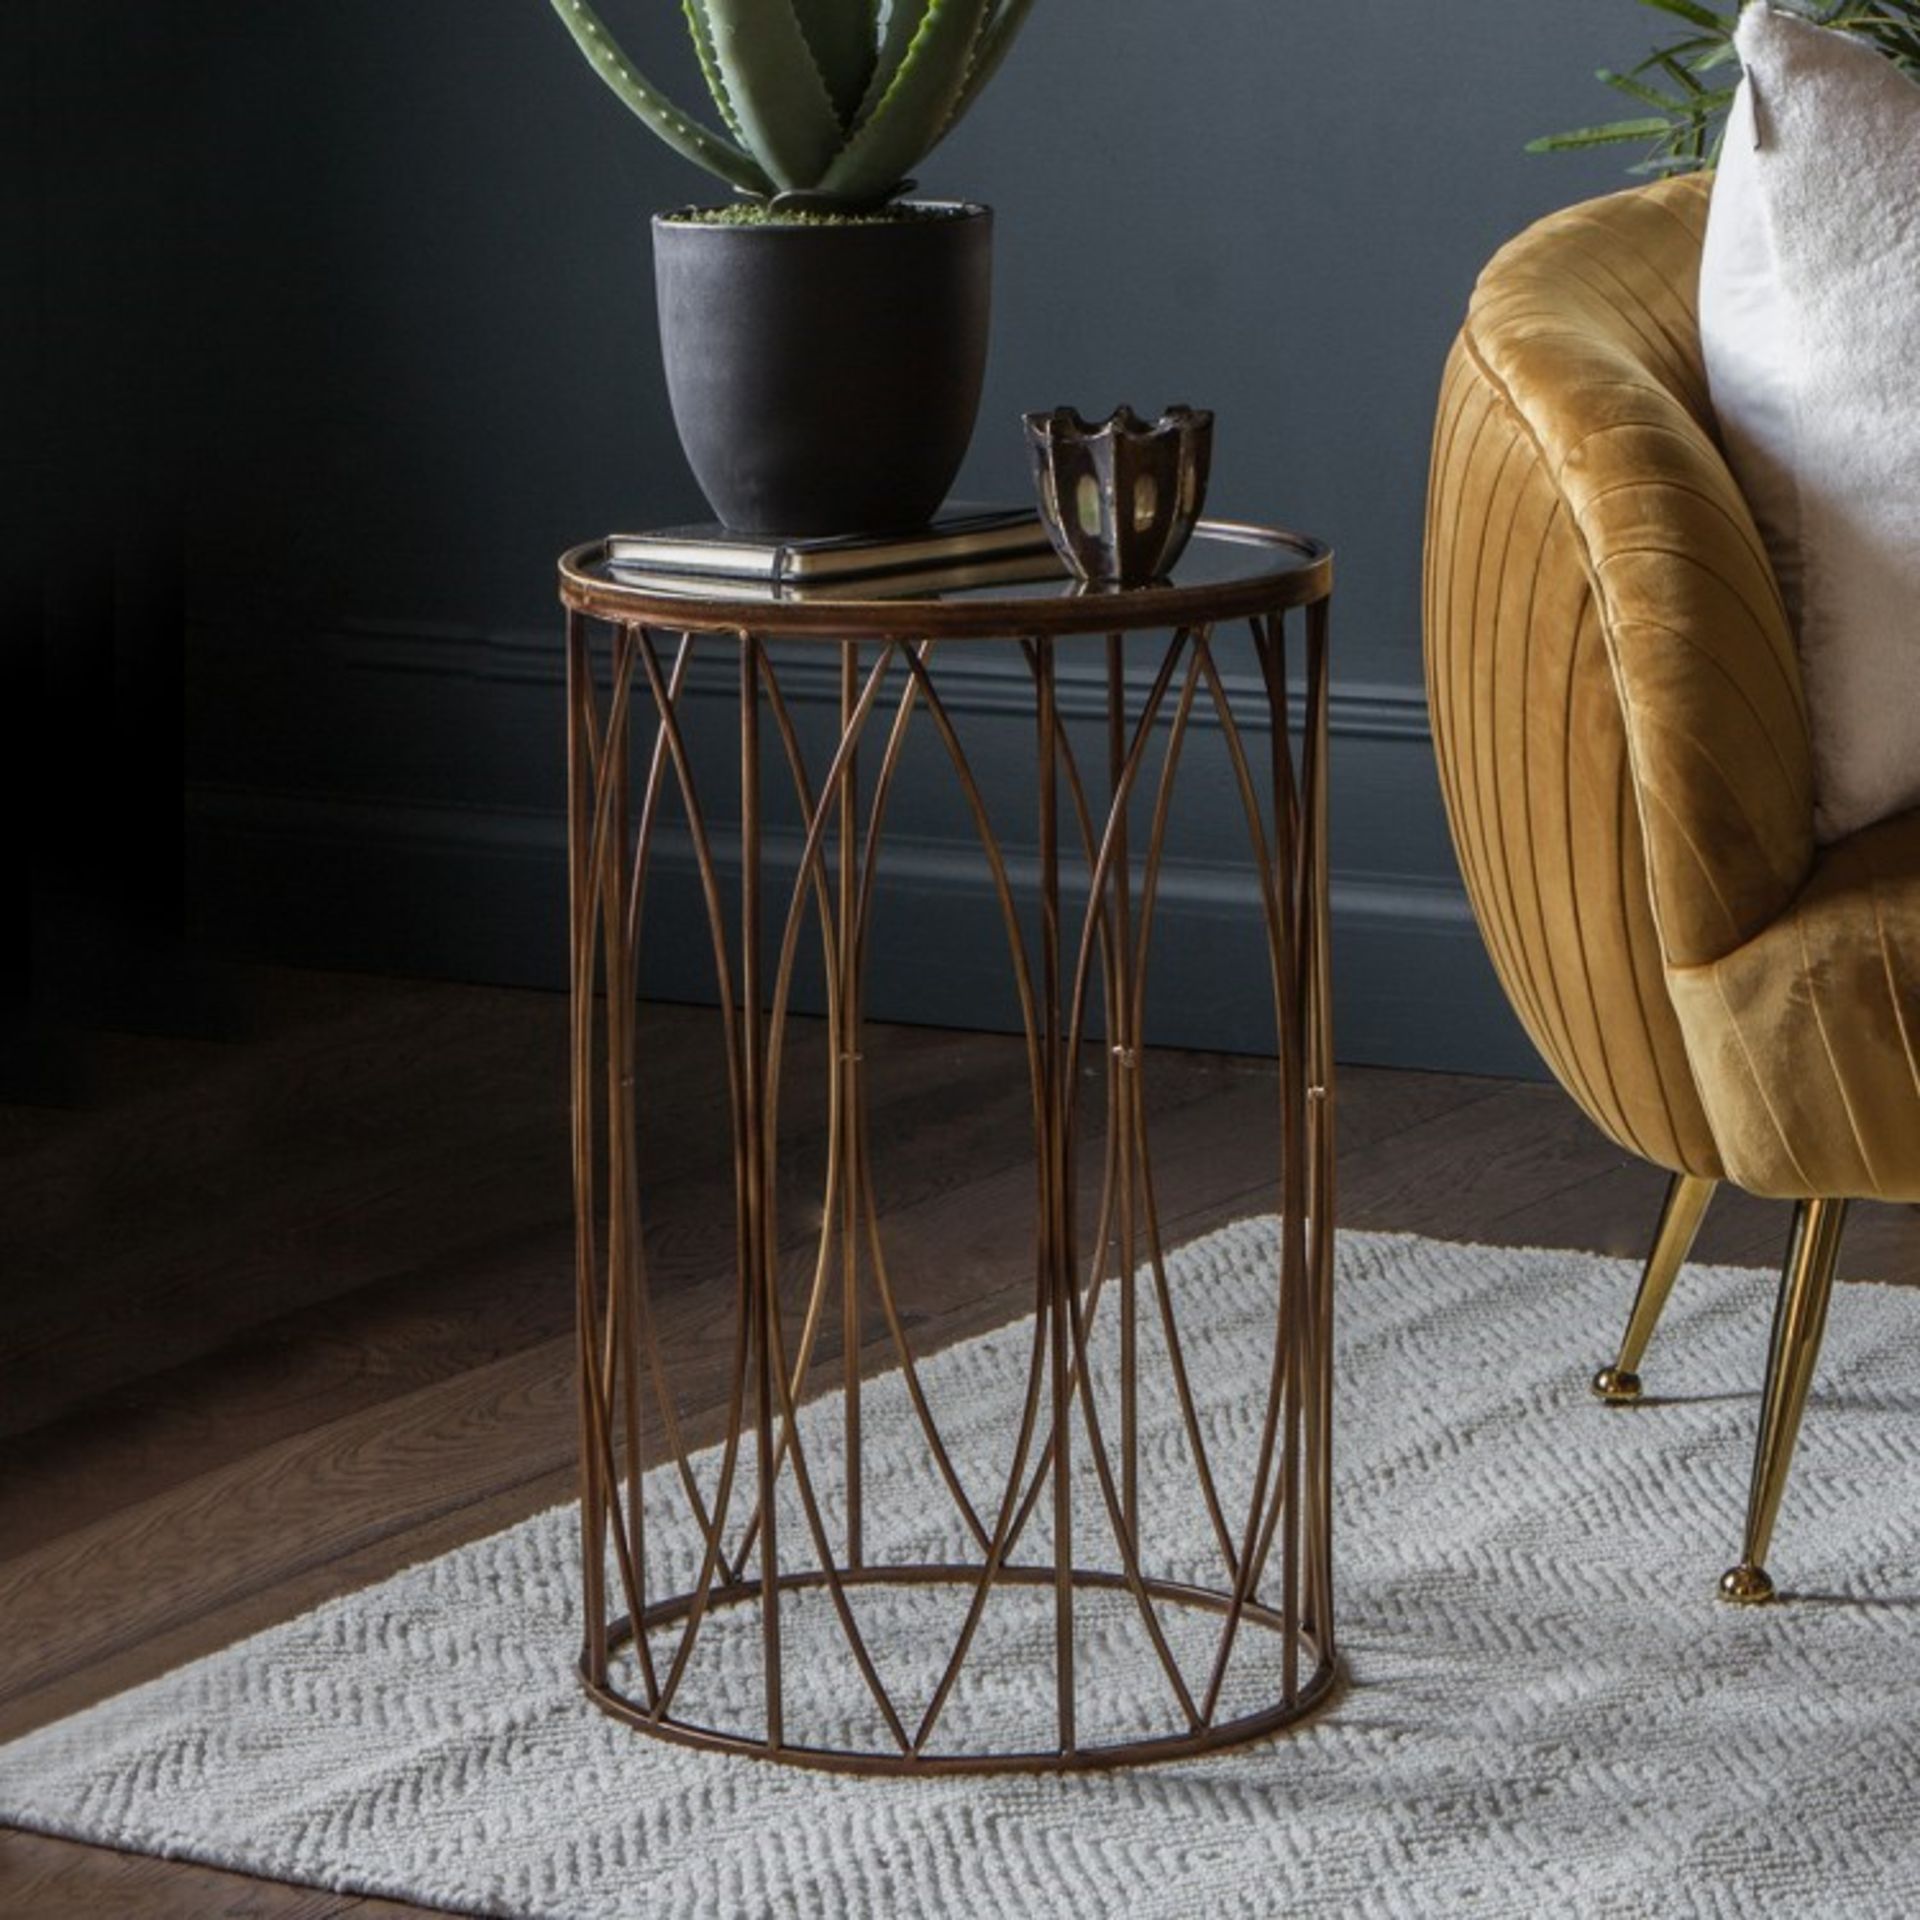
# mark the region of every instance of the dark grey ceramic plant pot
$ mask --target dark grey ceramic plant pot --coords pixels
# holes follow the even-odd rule
[[[985,207],[956,205],[948,216],[834,226],[720,226],[656,216],[653,230],[662,348],[673,416],[694,475],[719,519],[736,531],[794,536],[907,530],[925,524],[942,502],[967,449],[980,399],[988,341],[991,287],[991,212]]]

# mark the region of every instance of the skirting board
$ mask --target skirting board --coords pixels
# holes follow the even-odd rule
[[[558,815],[199,787],[189,796],[193,892],[204,931],[225,948],[253,958],[554,989],[566,985],[565,821]],[[1540,1063],[1504,1002],[1458,884],[1418,877],[1336,872],[1333,910],[1336,1052],[1347,1063],[1539,1077]],[[869,1011],[873,1018],[998,1030],[1018,1023],[1002,933],[984,868],[971,844],[890,837],[883,861],[870,968]],[[1269,991],[1252,878],[1242,869],[1183,861],[1165,874],[1150,969],[1149,1030],[1163,1043],[1254,1053],[1272,1050]],[[642,986],[648,996],[697,1002],[714,997],[705,927],[688,846],[670,832],[659,843],[649,897]],[[763,853],[780,898],[797,862],[797,838],[770,835]],[[1032,866],[1012,859],[1015,894],[1031,898]],[[734,872],[738,848],[721,835],[714,848],[724,872]],[[794,1003],[803,1012],[817,1003],[803,976]]]

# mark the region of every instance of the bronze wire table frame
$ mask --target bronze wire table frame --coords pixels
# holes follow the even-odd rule
[[[1187,1756],[1271,1734],[1319,1706],[1335,1681],[1330,1492],[1333,1164],[1325,807],[1331,550],[1299,535],[1207,522],[1197,538],[1229,559],[1228,578],[1093,594],[760,602],[642,590],[617,583],[592,545],[559,563],[567,617],[573,1101],[582,1476],[583,1684],[601,1708],[651,1735],[697,1747],[866,1774],[1079,1770]],[[925,710],[970,810],[1005,926],[1031,1081],[1037,1186],[1034,1333],[1010,1475],[993,1503],[971,1499],[943,1442],[889,1278],[869,1158],[860,1045],[864,960],[885,816],[910,721]],[[1213,706],[1248,832],[1268,950],[1278,1054],[1280,1230],[1273,1353],[1245,1513],[1228,1515],[1197,1419],[1160,1237],[1142,1087],[1145,974],[1174,779],[1201,696]],[[734,1140],[738,1285],[726,1427],[711,1503],[696,1479],[651,1310],[642,1236],[634,1109],[637,960],[650,856],[669,790],[677,791],[709,920]],[[989,641],[1019,649],[1035,687],[1039,892],[1037,965],[987,807],[932,669],[943,644]],[[862,1515],[861,1312],[866,1288],[881,1310],[924,1439],[979,1558],[953,1565],[869,1563]],[[792,1347],[775,1283],[778,1112],[787,1014],[809,901],[818,918],[828,1005],[829,1148],[814,1277]],[[930,1747],[995,1585],[1042,1586],[1053,1594],[1056,1739],[1035,1750],[956,1752]],[[1157,1311],[1193,1471],[1223,1571],[1218,1589],[1155,1577],[1142,1566],[1136,1330],[1144,1291]],[[1170,1731],[1090,1745],[1076,1735],[1075,1596],[1090,1589],[1130,1594],[1167,1682]],[[892,1744],[856,1751],[788,1741],[783,1723],[781,1595],[823,1589]],[[697,644],[731,652],[738,670],[740,848],[736,937],[730,937],[720,865],[680,719]],[[848,1601],[849,1588],[902,1583],[954,1585],[970,1592],[937,1688],[916,1710],[892,1699]],[[696,1725],[673,1712],[703,1621],[719,1607],[760,1604],[765,1732]],[[795,1418],[835,1290],[841,1317],[845,1520],[831,1537]],[[651,1598],[641,1409],[650,1392],[701,1567],[691,1591]],[[1106,636],[1106,790],[1097,817],[1057,705],[1056,641]],[[1097,964],[1108,1067],[1102,1189],[1090,1259],[1076,1246],[1076,1083]],[[810,636],[839,654],[839,738],[815,785],[768,642]],[[771,721],[806,831],[791,898],[773,912],[779,945],[769,979],[762,847],[762,721]],[[1243,620],[1250,632],[1271,747],[1264,788],[1213,653],[1218,623]],[[1075,1403],[1121,1566],[1082,1569],[1073,1560]],[[1279,1697],[1229,1718],[1218,1713],[1230,1661],[1246,1627],[1279,1637]],[[1109,1282],[1120,1298],[1118,1473],[1089,1373],[1089,1332]],[[1221,1623],[1205,1685],[1195,1687],[1168,1647],[1161,1606],[1210,1610]],[[1086,907],[1076,932],[1062,917],[1062,787],[1085,864]],[[1171,632],[1145,700],[1129,714],[1124,635]],[[1127,819],[1156,729],[1167,733],[1137,877]],[[859,749],[889,687],[898,688],[862,822]],[[778,1488],[790,1473],[812,1557],[783,1561]],[[1293,747],[1286,614],[1304,610],[1304,696]],[[1055,1549],[1043,1563],[1013,1558],[1045,1488]],[[632,713],[636,682],[651,700],[655,733],[637,782]],[[741,1454],[753,1447],[756,1491],[732,1513]],[[610,1667],[629,1644],[641,1691],[622,1691]],[[607,688],[597,685],[595,627],[610,629]]]

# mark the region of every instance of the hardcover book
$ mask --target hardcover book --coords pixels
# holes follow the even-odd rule
[[[1052,552],[1036,511],[1030,507],[994,507],[955,503],[942,510],[928,526],[895,536],[843,535],[780,539],[739,534],[716,523],[608,536],[605,552],[608,563],[619,568],[758,581],[774,585],[840,579],[991,558]]]
[[[908,566],[825,579],[775,578],[698,574],[686,569],[658,569],[609,560],[609,571],[621,585],[663,595],[705,596],[756,602],[815,599],[846,602],[932,596],[997,587],[1064,581],[1067,573],[1049,544],[1036,550],[943,561],[930,566]]]

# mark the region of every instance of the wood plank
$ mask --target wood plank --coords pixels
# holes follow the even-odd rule
[[[428,1261],[480,1256],[491,1239],[523,1230],[531,1217],[562,1218],[570,1204],[564,1032],[546,995],[535,1018],[500,1018],[505,994],[460,1000],[451,1011],[380,1005],[381,1018],[307,1033],[297,1055],[284,1046],[238,1060],[183,1103],[154,1114],[145,1103],[87,1120],[61,1147],[14,1163],[0,1200],[19,1237],[0,1358],[0,1431],[41,1426],[87,1398],[218,1349],[250,1328]],[[668,1009],[661,1032],[669,1081],[711,1040],[707,1024],[689,1009]],[[697,1140],[683,1110],[663,1114],[670,1140]]]
[[[564,1108],[549,1114],[550,1141],[535,1167],[516,1136],[489,1135],[468,1179],[521,1196],[513,1211],[498,1205],[477,1235],[423,1251],[418,1225],[380,1241],[393,1266],[364,1278],[351,1262],[325,1298],[233,1329],[213,1351],[165,1368],[158,1353],[141,1354],[134,1327],[118,1322],[77,1329],[60,1346],[83,1370],[111,1376],[137,1363],[148,1369],[134,1386],[97,1394],[0,1442],[0,1558],[151,1496],[228,1458],[241,1430],[256,1447],[567,1332],[573,1314],[571,1185],[563,1176]],[[1024,1066],[1016,1042],[892,1028],[875,1036],[872,1112],[885,1201],[912,1206],[1028,1160]],[[733,1262],[731,1146],[717,1137],[702,1157],[669,1151],[648,1166],[648,1247],[656,1288],[665,1295],[706,1284]],[[798,1270],[812,1230],[804,1197],[823,1177],[822,1116],[803,1114],[786,1139],[789,1209],[783,1244]],[[1168,1114],[1231,1083],[1239,1063],[1169,1054],[1155,1109]],[[146,1300],[158,1310],[189,1311],[160,1269],[147,1282]],[[431,1221],[470,1215],[465,1187],[422,1206]],[[795,1079],[811,1069],[824,1037],[812,1022],[795,1045]],[[653,1114],[653,1131],[671,1137],[686,1115],[668,1108]],[[917,1123],[937,1097],[943,1118],[930,1140]],[[286,1240],[277,1233],[246,1258],[273,1260]],[[236,1285],[253,1315],[266,1312],[259,1291]],[[225,1231],[238,1241],[249,1228],[230,1220]],[[16,1370],[28,1371],[31,1355],[16,1353]]]
[[[370,1542],[469,1506],[505,1486],[518,1485],[570,1459],[577,1431],[572,1389],[573,1343],[562,1338],[244,1456],[164,1495],[9,1560],[0,1570],[0,1613],[11,1629],[0,1645],[0,1703],[22,1699],[98,1659],[125,1650],[212,1608],[225,1608],[304,1571],[330,1566]]]
[[[0,1701],[0,1742],[70,1714],[347,1593],[359,1590],[409,1566],[440,1555],[577,1497],[578,1480],[571,1460],[522,1481],[509,1481],[468,1505],[422,1519],[400,1516],[390,1531],[378,1532],[331,1562],[271,1570],[267,1583],[247,1593],[223,1595],[218,1582],[209,1582],[193,1606],[175,1609],[175,1624],[152,1626],[115,1651],[98,1652],[50,1683],[16,1699]]]
[[[0,1827],[0,1912],[21,1920],[105,1920],[105,1916],[138,1916],[140,1920],[393,1920],[446,1911],[368,1897],[334,1894],[207,1867],[80,1844]]]

